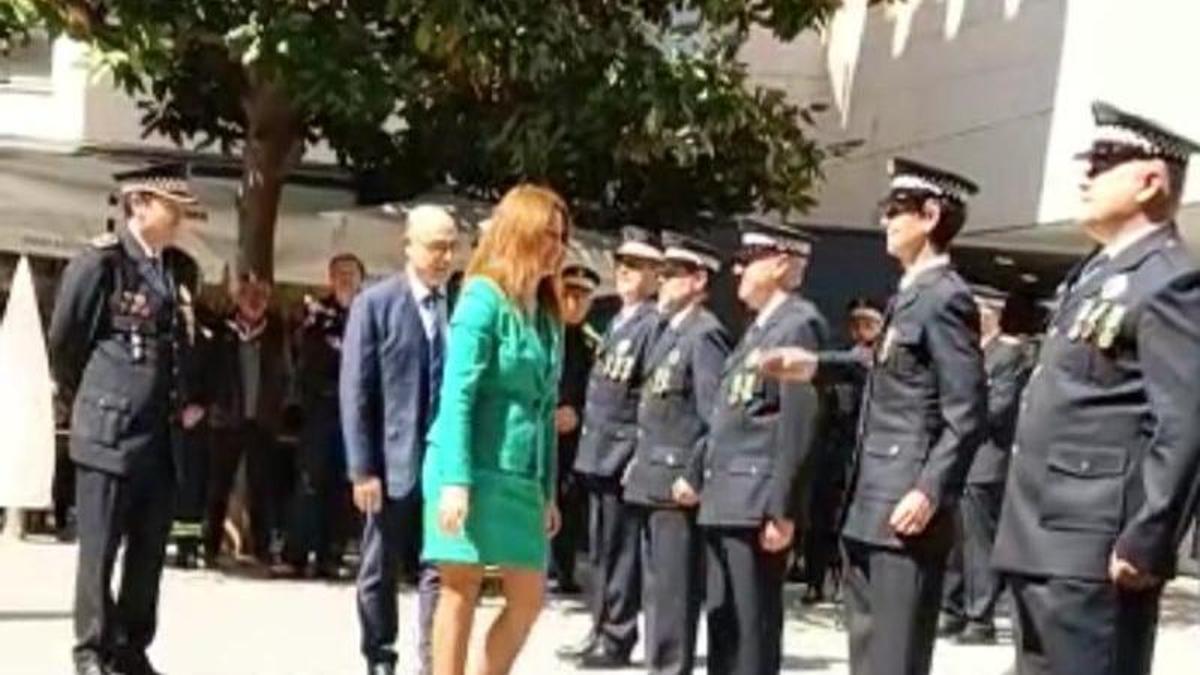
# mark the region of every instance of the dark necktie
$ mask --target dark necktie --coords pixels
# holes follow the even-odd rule
[[[436,412],[442,378],[442,374],[444,363],[444,338],[443,331],[440,321],[439,305],[442,295],[435,290],[425,297],[423,303],[432,320],[431,329],[428,334],[429,346],[428,353],[430,419]]]

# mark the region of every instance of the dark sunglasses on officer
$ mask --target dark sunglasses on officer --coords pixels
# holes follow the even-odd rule
[[[1085,162],[1086,166],[1085,174],[1087,178],[1092,179],[1120,165],[1130,161],[1154,159],[1160,157],[1144,149],[1133,146],[1115,143],[1097,142],[1088,150],[1079,154],[1075,157]]]

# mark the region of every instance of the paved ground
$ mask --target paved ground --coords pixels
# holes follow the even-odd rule
[[[159,636],[150,654],[157,665],[171,675],[338,675],[363,672],[356,653],[357,630],[352,586],[304,582],[263,581],[228,577],[216,573],[169,571],[165,579]],[[61,675],[71,672],[69,657],[71,638],[70,606],[75,547],[58,544],[1,542],[0,547],[0,673],[7,675]],[[786,673],[846,674],[845,636],[837,630],[835,608],[828,606],[791,614],[785,639]],[[1171,586],[1160,633],[1156,674],[1194,673],[1200,637],[1200,592],[1191,578]],[[541,675],[575,672],[553,658],[555,646],[577,639],[587,627],[587,616],[577,602],[555,601],[539,622],[515,672]],[[963,647],[942,643],[936,651],[936,675],[1001,675],[1011,666],[1011,649],[1006,640],[1001,647]],[[404,619],[414,614],[413,596],[406,593],[401,606]],[[411,646],[412,621],[403,621],[404,639]],[[495,603],[489,600],[484,621],[494,612]]]

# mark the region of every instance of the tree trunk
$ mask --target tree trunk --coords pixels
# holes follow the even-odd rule
[[[302,117],[281,87],[270,80],[251,74],[248,90],[241,101],[246,114],[247,134],[243,152],[243,172],[238,194],[238,254],[234,269],[238,275],[252,274],[261,279],[271,281],[274,277],[274,244],[277,219],[283,186],[289,173],[298,163],[302,155],[304,144]]]

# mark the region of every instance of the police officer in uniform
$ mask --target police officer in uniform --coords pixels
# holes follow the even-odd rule
[[[676,481],[683,478],[695,454],[702,452],[717,399],[722,369],[731,345],[724,327],[704,306],[710,278],[721,270],[717,251],[703,241],[671,232],[663,232],[664,260],[660,275],[659,308],[668,323],[648,354],[646,362],[647,382],[641,390],[637,450],[626,482],[625,501],[643,507],[645,572],[646,664],[651,674],[687,674],[693,671],[697,627],[703,592],[703,541],[696,523],[695,501],[676,503],[671,489]]]
[[[741,244],[736,257],[735,273],[740,275],[738,297],[756,316],[724,365],[704,453],[696,453],[687,477],[675,482],[674,499],[683,504],[693,503],[700,491],[699,523],[702,528],[706,551],[706,607],[708,638],[708,672],[718,675],[771,675],[780,671],[782,654],[783,592],[789,554],[801,515],[795,505],[804,504],[805,468],[819,411],[815,389],[809,384],[783,383],[765,378],[758,372],[759,359],[767,350],[784,345],[802,345],[816,351],[827,339],[827,324],[814,305],[794,292],[800,284],[811,252],[812,240],[799,231],[748,220],[741,226]]]
[[[179,279],[184,275],[185,256],[171,245],[187,216],[197,213],[197,201],[189,189],[186,165],[170,164],[116,174],[126,221],[117,234],[102,235],[68,265],[63,276],[49,331],[49,347],[59,393],[72,399],[71,456],[77,466],[79,553],[75,594],[75,669],[79,675],[150,675],[155,672],[144,653],[155,632],[159,583],[174,506],[174,492],[183,467],[181,430],[196,425],[204,409],[191,403],[184,376],[195,328],[192,296]],[[115,559],[124,545],[120,590],[114,603],[110,587]]]
[[[1200,147],[1155,123],[1105,103],[1093,104],[1095,142],[1080,156],[1086,163],[1079,222],[1098,249],[1065,278],[1042,350],[1022,402],[993,561],[1004,574],[1015,601],[1017,665],[1021,674],[1149,674],[1163,583],[1175,574],[1176,555],[1200,492],[1200,270],[1174,227],[1189,157]]]
[[[642,228],[628,227],[622,229],[622,242],[616,250],[615,286],[623,305],[605,335],[590,377],[575,469],[583,478],[589,495],[591,514],[589,539],[592,580],[593,629],[582,644],[559,651],[563,658],[576,658],[585,667],[608,668],[627,666],[638,637],[638,616],[641,604],[640,515],[622,499],[622,480],[636,447],[637,415],[647,354],[660,330],[662,321],[654,303],[662,254],[657,238]]]
[[[554,416],[558,440],[558,482],[557,499],[562,522],[558,532],[551,542],[554,591],[561,595],[574,595],[582,592],[575,576],[576,562],[582,539],[586,532],[587,496],[573,467],[576,458],[588,382],[596,351],[602,338],[587,322],[594,295],[602,279],[596,271],[582,264],[569,264],[562,270],[563,294],[562,313],[564,322],[563,363],[559,386],[559,405]]]
[[[960,644],[990,644],[996,641],[994,613],[1002,588],[999,578],[991,566],[991,554],[1002,503],[1021,390],[1027,380],[1029,360],[1025,344],[1018,338],[1003,332],[1001,322],[1008,294],[991,287],[976,285],[972,289],[980,314],[981,338],[988,392],[987,423],[985,435],[970,468],[958,515],[959,535],[948,562],[942,621],[938,634],[946,637],[955,636]]]
[[[843,580],[852,673],[856,675],[924,675],[930,670],[947,555],[955,539],[954,516],[965,478],[985,428],[986,392],[977,308],[967,285],[954,270],[945,251],[966,220],[966,198],[978,190],[968,179],[943,170],[898,158],[890,164],[891,189],[882,206],[888,253],[899,260],[905,272],[885,314],[885,330],[869,374],[861,415],[859,439],[842,528],[847,569]],[[778,351],[763,362],[767,372],[803,379],[835,380],[863,368],[859,360],[792,349]]]

